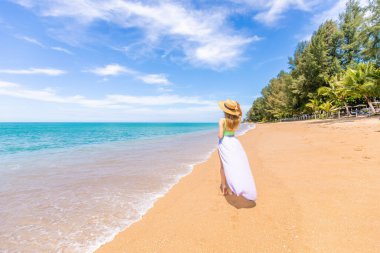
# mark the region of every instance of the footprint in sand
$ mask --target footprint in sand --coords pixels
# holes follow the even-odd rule
[[[367,156],[363,156],[363,159],[371,159],[372,157]]]
[[[231,218],[231,222],[237,222],[238,220],[238,216],[236,215],[232,215]]]
[[[237,226],[239,219],[237,215],[232,215],[231,218],[232,229],[237,229]]]

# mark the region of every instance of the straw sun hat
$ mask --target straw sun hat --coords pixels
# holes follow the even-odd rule
[[[235,101],[228,99],[224,101],[219,101],[218,103],[220,108],[225,112],[229,114],[237,116],[241,116],[241,114],[240,105]]]

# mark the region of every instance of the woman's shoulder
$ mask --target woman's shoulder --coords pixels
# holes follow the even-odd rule
[[[225,118],[221,118],[220,117],[219,122],[220,125],[225,123]]]

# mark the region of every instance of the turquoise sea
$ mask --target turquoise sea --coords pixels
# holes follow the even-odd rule
[[[206,160],[217,144],[217,123],[0,123],[0,215],[2,223],[0,227],[0,252],[92,252],[138,219],[183,176],[191,172],[193,165]],[[242,124],[238,132],[242,134],[253,126]]]
[[[34,151],[57,148],[64,148],[73,147],[81,145],[106,143],[118,141],[125,141],[137,139],[145,139],[185,133],[215,129],[216,123],[0,123],[0,155]]]

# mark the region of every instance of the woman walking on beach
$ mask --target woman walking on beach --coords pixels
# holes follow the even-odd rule
[[[219,141],[218,148],[221,164],[220,172],[221,176],[221,184],[220,188],[224,195],[228,195],[228,189],[238,196],[242,196],[247,199],[252,201],[256,200],[256,188],[249,164],[248,159],[244,150],[238,139],[235,136],[235,132],[241,122],[242,112],[239,103],[235,101],[227,99],[226,101],[220,101],[219,106],[224,112],[225,117],[219,120],[219,134],[218,132]]]

